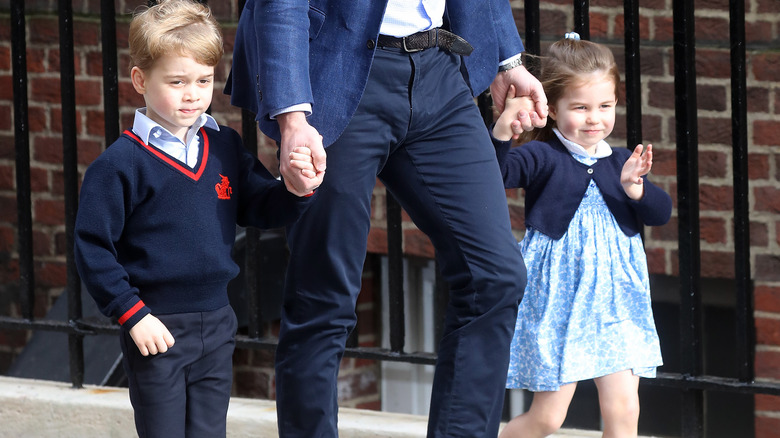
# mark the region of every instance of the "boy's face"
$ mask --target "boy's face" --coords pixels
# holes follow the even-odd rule
[[[191,57],[174,54],[169,54],[157,59],[151,69],[145,71],[133,66],[131,77],[134,87],[138,93],[143,95],[147,106],[147,116],[168,130],[177,137],[184,140],[187,131],[208,108],[211,102],[213,94],[214,67],[201,64]]]

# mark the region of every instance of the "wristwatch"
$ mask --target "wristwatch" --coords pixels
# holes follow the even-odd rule
[[[507,63],[500,65],[499,64],[498,70],[499,72],[506,71],[519,66],[522,65],[522,58],[523,57],[519,56],[518,57],[511,61]]]

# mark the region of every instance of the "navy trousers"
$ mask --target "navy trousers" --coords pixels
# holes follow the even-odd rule
[[[429,420],[429,437],[495,437],[500,422],[510,343],[526,278],[522,257],[511,230],[505,193],[495,152],[477,107],[460,72],[460,58],[437,48],[409,54],[396,49],[378,49],[361,103],[345,132],[327,150],[328,168],[317,199],[304,216],[287,231],[291,251],[276,359],[276,386],[280,437],[337,437],[337,375],[347,336],[356,324],[355,306],[360,287],[370,222],[372,192],[378,176],[417,225],[434,243],[442,273],[451,288],[444,333],[439,345]]]
[[[123,365],[127,374],[130,398],[134,411],[136,429],[140,438],[217,438],[226,436],[226,417],[232,385],[232,357],[234,349],[237,320],[232,308],[228,305],[214,311],[163,315],[156,315],[174,336],[175,344],[167,352],[154,355],[142,356],[128,332],[123,330],[120,338],[123,355]]]

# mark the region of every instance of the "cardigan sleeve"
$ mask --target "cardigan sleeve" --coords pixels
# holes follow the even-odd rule
[[[639,216],[643,223],[650,226],[657,226],[666,224],[670,220],[672,209],[672,201],[670,196],[662,189],[648,180],[646,176],[643,176],[644,193],[643,198],[637,201],[631,199],[630,203]]]

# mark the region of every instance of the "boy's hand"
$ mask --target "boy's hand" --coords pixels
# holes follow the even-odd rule
[[[289,155],[290,167],[294,169],[299,169],[302,175],[311,179],[318,177],[312,161],[311,149],[307,147],[296,147]]]
[[[529,114],[532,114],[534,110],[534,102],[532,98],[528,96],[516,96],[516,90],[514,85],[510,85],[504,100],[504,109],[495,124],[493,130],[493,136],[497,139],[503,141],[507,141],[511,139],[517,139],[524,129],[522,125],[522,120],[529,120]]]
[[[626,193],[631,199],[636,200],[641,199],[644,193],[643,180],[642,176],[648,174],[652,166],[652,145],[648,144],[644,154],[642,153],[643,149],[643,145],[639,144],[634,150],[632,154],[625,163],[622,170],[620,180]]]
[[[165,352],[174,345],[174,339],[170,332],[160,320],[151,314],[147,314],[134,326],[128,332],[143,356],[154,355]]]

